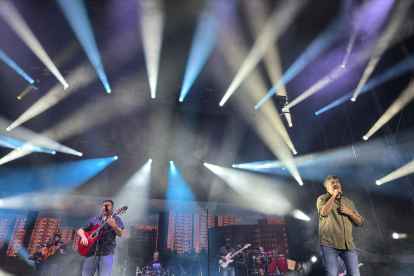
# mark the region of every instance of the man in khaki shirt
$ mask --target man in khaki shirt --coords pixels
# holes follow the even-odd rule
[[[342,194],[341,185],[338,178],[334,175],[330,175],[324,180],[324,185],[327,190],[327,194],[320,196],[317,201],[317,206],[319,217],[319,236],[322,254],[324,259],[327,276],[338,276],[338,255],[343,259],[347,268],[348,275],[353,276],[360,276],[356,249],[352,235],[352,225],[359,227],[363,226],[364,221],[356,209],[352,201]]]

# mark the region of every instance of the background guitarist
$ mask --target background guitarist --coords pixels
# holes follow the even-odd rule
[[[226,261],[225,256],[229,253],[233,254],[236,253],[235,247],[234,249],[232,246],[231,239],[227,238],[226,237],[225,244],[225,245],[220,248],[218,253],[218,257],[219,257],[224,261]],[[237,255],[233,258],[234,262],[230,263],[226,268],[220,267],[221,275],[226,276],[235,276],[235,272],[234,263],[239,259],[239,255]]]
[[[124,225],[119,217],[112,218],[112,214],[114,209],[114,205],[112,199],[104,199],[102,206],[102,214],[92,218],[87,222],[77,232],[81,239],[80,243],[84,246],[88,246],[88,240],[85,235],[85,233],[91,230],[95,225],[99,224],[107,219],[107,225],[102,229],[100,238],[98,240],[98,246],[96,246],[96,242],[91,248],[85,256],[86,257],[83,264],[82,276],[91,276],[92,274],[95,250],[97,250],[96,254],[95,269],[99,271],[98,276],[110,276],[112,268],[116,244],[115,236],[122,236]]]

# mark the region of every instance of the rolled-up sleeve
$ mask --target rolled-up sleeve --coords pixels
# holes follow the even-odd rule
[[[80,228],[84,230],[83,231],[87,232],[91,230],[92,230],[93,226],[94,226],[93,219],[93,218],[89,220]]]
[[[352,210],[354,214],[361,218],[361,223],[359,224],[357,224],[353,222],[354,226],[358,227],[362,227],[364,224],[364,219],[359,213],[356,208],[354,204],[352,204]]]
[[[317,200],[317,207],[318,213],[320,217],[324,217],[322,215],[322,210],[323,206],[327,203],[326,202],[325,196],[320,196]]]

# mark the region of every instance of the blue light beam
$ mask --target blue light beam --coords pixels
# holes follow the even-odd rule
[[[406,73],[410,72],[411,68],[409,63],[404,59],[384,72],[365,84],[361,89],[360,94],[366,93],[370,90],[383,84],[386,82],[396,78]],[[315,115],[319,115],[341,104],[346,101],[350,100],[354,94],[355,89],[348,93],[342,97],[336,100],[330,104],[315,112]],[[409,57],[414,60],[414,53]]]
[[[111,89],[108,82],[103,66],[101,58],[94,36],[90,21],[89,20],[86,8],[82,0],[73,0],[69,1],[65,0],[57,0],[58,3],[62,11],[82,46],[99,77],[107,92],[107,93],[111,93]]]
[[[218,22],[210,13],[206,12],[202,12],[198,20],[196,31],[192,43],[188,59],[187,64],[186,70],[180,95],[179,101],[182,102],[193,84],[211,53],[215,45],[217,40],[218,26],[219,26]]]
[[[36,192],[47,193],[67,193],[81,185],[96,175],[114,161],[113,157],[102,158],[68,162],[57,164],[49,165],[34,169],[29,167],[25,168],[0,167],[0,174],[5,177],[0,177],[0,190],[16,193],[19,195],[6,198],[2,198],[3,206],[12,209],[19,208],[23,203],[25,207],[30,205],[25,202],[31,198],[24,193]]]
[[[2,60],[10,67],[14,70],[20,75],[24,78],[31,84],[33,84],[35,81],[26,73],[5,53],[0,48],[0,59]]]
[[[168,185],[166,193],[166,199],[168,200],[189,201],[193,201],[197,200],[193,192],[184,179],[177,168],[174,163],[170,163],[169,171],[168,184]]]
[[[41,147],[26,143],[22,141],[13,138],[0,135],[0,146],[5,147],[12,148],[16,150],[26,150],[32,152],[42,152],[50,154],[56,154],[56,151],[45,149]]]
[[[268,92],[259,102],[255,107],[256,110],[265,102],[278,92],[277,91],[283,86],[287,84],[294,78],[303,70],[305,69],[307,65],[324,52],[334,43],[341,33],[341,31],[343,24],[343,17],[341,16],[330,23],[325,29],[308,47],[302,54],[290,67],[282,77]]]

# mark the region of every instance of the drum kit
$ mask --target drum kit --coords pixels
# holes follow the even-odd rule
[[[155,269],[148,266],[141,269],[138,266],[136,269],[136,276],[140,275],[143,276],[164,276],[169,275],[169,270],[167,269],[159,268],[155,268]]]
[[[253,269],[253,275],[257,275],[261,276],[266,275],[286,275],[288,272],[288,266],[287,259],[286,255],[278,255],[275,257],[273,256],[273,252],[261,252],[257,257],[253,256],[254,261],[253,264],[254,268]]]
[[[254,276],[279,276],[286,275],[289,273],[293,273],[292,269],[293,270],[302,272],[305,267],[303,267],[304,263],[299,263],[289,260],[286,255],[281,254],[275,256],[273,252],[263,252],[259,253],[255,250],[247,250],[243,253],[244,257],[240,260],[243,266],[248,268],[248,274]],[[289,267],[288,262],[289,261],[293,263],[293,267]]]

